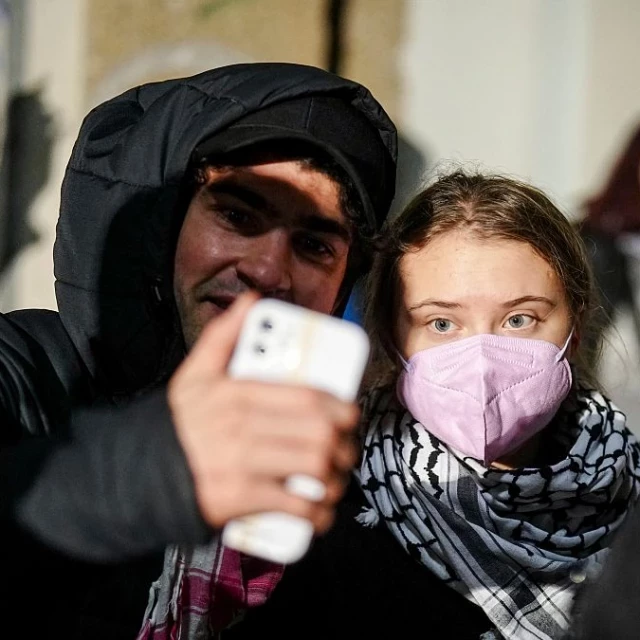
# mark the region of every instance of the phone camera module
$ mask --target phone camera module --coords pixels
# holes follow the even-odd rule
[[[262,320],[261,327],[264,331],[270,331],[273,327],[272,321],[270,319],[266,318]]]

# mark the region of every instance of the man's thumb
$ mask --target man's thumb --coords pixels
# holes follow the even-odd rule
[[[196,368],[203,370],[208,370],[213,373],[221,374],[225,372],[241,330],[245,318],[250,308],[260,298],[256,292],[246,292],[238,297],[234,302],[224,313],[210,321],[203,330],[199,338],[194,345],[188,357]]]

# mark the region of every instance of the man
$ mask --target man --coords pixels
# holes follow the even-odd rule
[[[233,381],[224,372],[245,314],[258,295],[272,296],[327,313],[340,313],[354,281],[367,269],[372,238],[386,215],[394,192],[396,141],[394,125],[364,87],[311,67],[289,64],[252,64],[217,69],[191,78],[154,83],[133,89],[91,111],[83,124],[65,175],[54,255],[58,313],[36,310],[17,311],[0,318],[0,408],[2,415],[3,602],[6,612],[25,608],[38,614],[22,617],[21,638],[54,632],[65,638],[132,638],[138,632],[152,581],[160,575],[162,551],[169,544],[208,543],[228,520],[254,511],[279,510],[309,518],[318,532],[328,529],[355,455],[350,435],[357,421],[356,407],[310,389]],[[283,480],[292,473],[307,473],[320,479],[328,486],[326,500],[316,503],[286,493]]]

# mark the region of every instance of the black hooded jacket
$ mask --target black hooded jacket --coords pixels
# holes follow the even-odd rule
[[[136,617],[157,565],[145,565],[169,543],[205,542],[209,532],[197,509],[192,478],[174,432],[163,386],[184,353],[176,328],[170,274],[180,216],[183,175],[196,145],[236,120],[267,105],[309,95],[338,96],[350,103],[372,123],[392,160],[384,195],[376,204],[383,218],[393,196],[396,145],[395,127],[364,87],[308,66],[264,63],[221,68],[189,78],[149,84],[131,90],[96,108],[85,118],[64,178],[54,254],[58,311],[22,310],[0,316],[0,493],[4,551],[3,578],[4,604],[22,601],[40,613],[46,600],[48,615],[66,621],[60,637],[102,637],[73,622],[84,611],[106,608],[116,612],[124,583],[133,592],[132,570],[147,585],[143,594],[131,595]],[[114,627],[105,637],[119,637]],[[64,581],[75,586],[58,588]]]

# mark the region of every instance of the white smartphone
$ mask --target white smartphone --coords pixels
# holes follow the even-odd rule
[[[253,306],[247,316],[228,368],[229,375],[238,378],[303,385],[326,391],[345,401],[352,401],[356,399],[369,354],[369,340],[363,329],[354,323],[273,299],[262,299]],[[309,521],[286,513],[270,512],[241,517],[230,522],[223,529],[222,540],[225,545],[245,553],[285,565],[297,561],[306,553],[313,536],[313,528]],[[325,492],[325,486],[315,478],[299,474],[290,477],[286,483],[287,489],[293,493],[312,500],[321,500]]]

